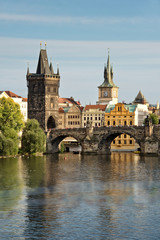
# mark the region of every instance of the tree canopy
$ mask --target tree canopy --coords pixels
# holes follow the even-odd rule
[[[19,104],[15,103],[11,98],[6,98],[2,97],[4,98],[0,98],[0,155],[13,155],[18,153],[18,143],[19,145],[18,133],[22,128],[24,125],[23,119],[23,115],[21,113]]]
[[[149,121],[150,119],[152,123],[153,124],[158,124],[159,122],[158,116],[157,115],[152,113],[153,114],[149,114],[149,116],[144,120],[144,124],[148,118]]]
[[[0,130],[2,131],[6,128],[11,128],[15,130],[17,132],[21,130],[24,125],[23,116],[20,110],[20,108],[19,104],[15,103],[12,98],[8,98],[2,97],[4,98],[0,98]]]
[[[44,152],[45,148],[45,142],[46,138],[44,132],[40,127],[38,121],[35,119],[28,119],[28,120],[26,123],[25,127],[23,131],[22,138],[22,152],[25,153],[34,154],[32,153]]]

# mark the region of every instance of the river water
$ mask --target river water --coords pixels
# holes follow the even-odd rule
[[[0,159],[0,239],[52,239],[81,240],[130,239],[144,240],[160,239],[160,158],[156,157],[144,157],[131,153],[114,153],[110,156],[97,156],[87,155],[83,156],[69,153],[67,154],[61,154],[49,155],[41,157],[24,157]]]

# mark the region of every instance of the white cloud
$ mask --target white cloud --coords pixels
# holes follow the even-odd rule
[[[48,16],[36,15],[14,14],[0,13],[0,20],[7,21],[23,21],[27,22],[44,23],[69,24],[108,24],[118,24],[122,23],[137,24],[142,23],[155,22],[159,21],[159,18],[152,18],[132,17],[108,17],[104,18],[96,17],[91,18],[83,16],[84,17],[80,17],[60,16]]]

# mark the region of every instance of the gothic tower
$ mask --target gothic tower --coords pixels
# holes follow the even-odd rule
[[[36,73],[31,73],[29,72],[29,68],[28,66],[26,78],[27,79],[28,95],[28,117],[29,119],[33,119],[33,118],[37,119],[40,124],[41,127],[46,131],[52,128],[54,128],[58,126],[58,107],[59,89],[59,85],[60,79],[59,70],[57,67],[57,73],[54,73],[52,63],[50,63],[50,67],[48,61],[47,53],[46,49],[40,49],[39,59],[38,62],[37,69]]]
[[[104,82],[98,87],[99,91],[99,94],[97,104],[116,104],[118,101],[118,87],[114,84],[113,79],[113,69],[110,65],[110,60],[109,51],[108,54],[107,66],[104,67]]]

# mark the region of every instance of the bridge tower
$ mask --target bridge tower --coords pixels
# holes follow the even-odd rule
[[[107,66],[104,67],[104,82],[98,87],[99,91],[98,89],[99,92],[97,104],[117,104],[118,102],[118,87],[114,84],[113,79],[113,68],[114,67],[110,66],[110,59],[109,52],[108,50],[108,55]]]
[[[29,119],[33,119],[33,118],[37,119],[40,124],[41,127],[46,131],[52,128],[56,128],[58,125],[58,108],[59,88],[60,76],[59,72],[59,68],[57,68],[57,73],[54,73],[52,63],[51,61],[49,66],[49,64],[47,55],[46,46],[45,49],[40,49],[38,64],[36,73],[31,73],[29,72],[29,68],[28,66],[26,78],[27,79],[28,95],[28,117]]]

